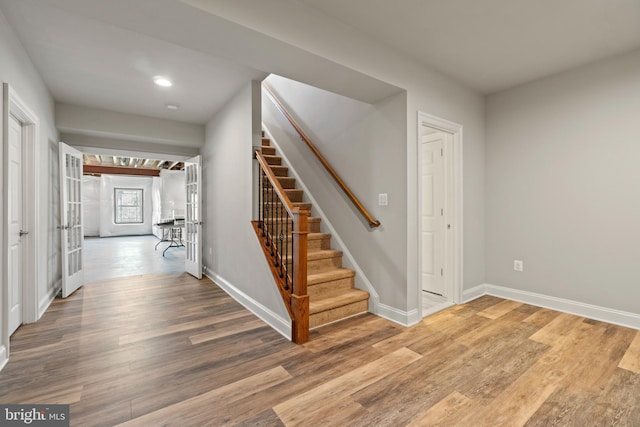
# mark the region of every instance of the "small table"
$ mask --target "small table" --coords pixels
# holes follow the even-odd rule
[[[154,250],[157,250],[158,245],[164,242],[169,242],[169,245],[164,249],[163,254],[163,258],[166,252],[169,248],[184,247],[184,244],[182,240],[182,229],[185,223],[184,220],[171,220],[169,221],[164,221],[154,224],[156,226],[162,229],[162,237],[160,241],[156,244]]]

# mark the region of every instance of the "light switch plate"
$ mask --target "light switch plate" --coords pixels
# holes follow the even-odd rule
[[[388,205],[388,197],[387,193],[379,193],[378,196],[378,203],[380,206],[384,206]]]

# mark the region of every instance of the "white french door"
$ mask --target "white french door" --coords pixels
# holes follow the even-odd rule
[[[185,271],[201,280],[202,276],[202,205],[201,201],[202,197],[201,192],[201,157],[197,156],[185,161],[186,185],[186,202],[185,231],[184,242],[186,247],[185,262]]]
[[[82,211],[82,177],[83,169],[81,152],[61,142],[59,146],[60,169],[60,186],[61,224],[59,228],[61,232],[62,260],[62,297],[66,298],[83,285],[84,278],[83,269],[83,234]]]

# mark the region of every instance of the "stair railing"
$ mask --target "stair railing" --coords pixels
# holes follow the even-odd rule
[[[373,217],[340,177],[326,159],[315,146],[310,139],[285,108],[266,83],[261,83],[268,97],[280,112],[290,123],[295,129],[301,138],[315,155],[328,172],[366,220],[371,228],[377,228],[382,224]]]
[[[252,222],[292,322],[292,341],[296,343],[303,343],[309,340],[309,298],[307,294],[307,243],[309,210],[300,208],[293,205],[280,183],[260,151],[255,151],[255,157],[259,165],[257,178],[258,198],[258,219]]]

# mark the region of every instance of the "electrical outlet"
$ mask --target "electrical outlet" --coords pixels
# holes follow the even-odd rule
[[[523,272],[524,266],[523,261],[521,260],[514,260],[513,265],[513,267],[514,271]]]

